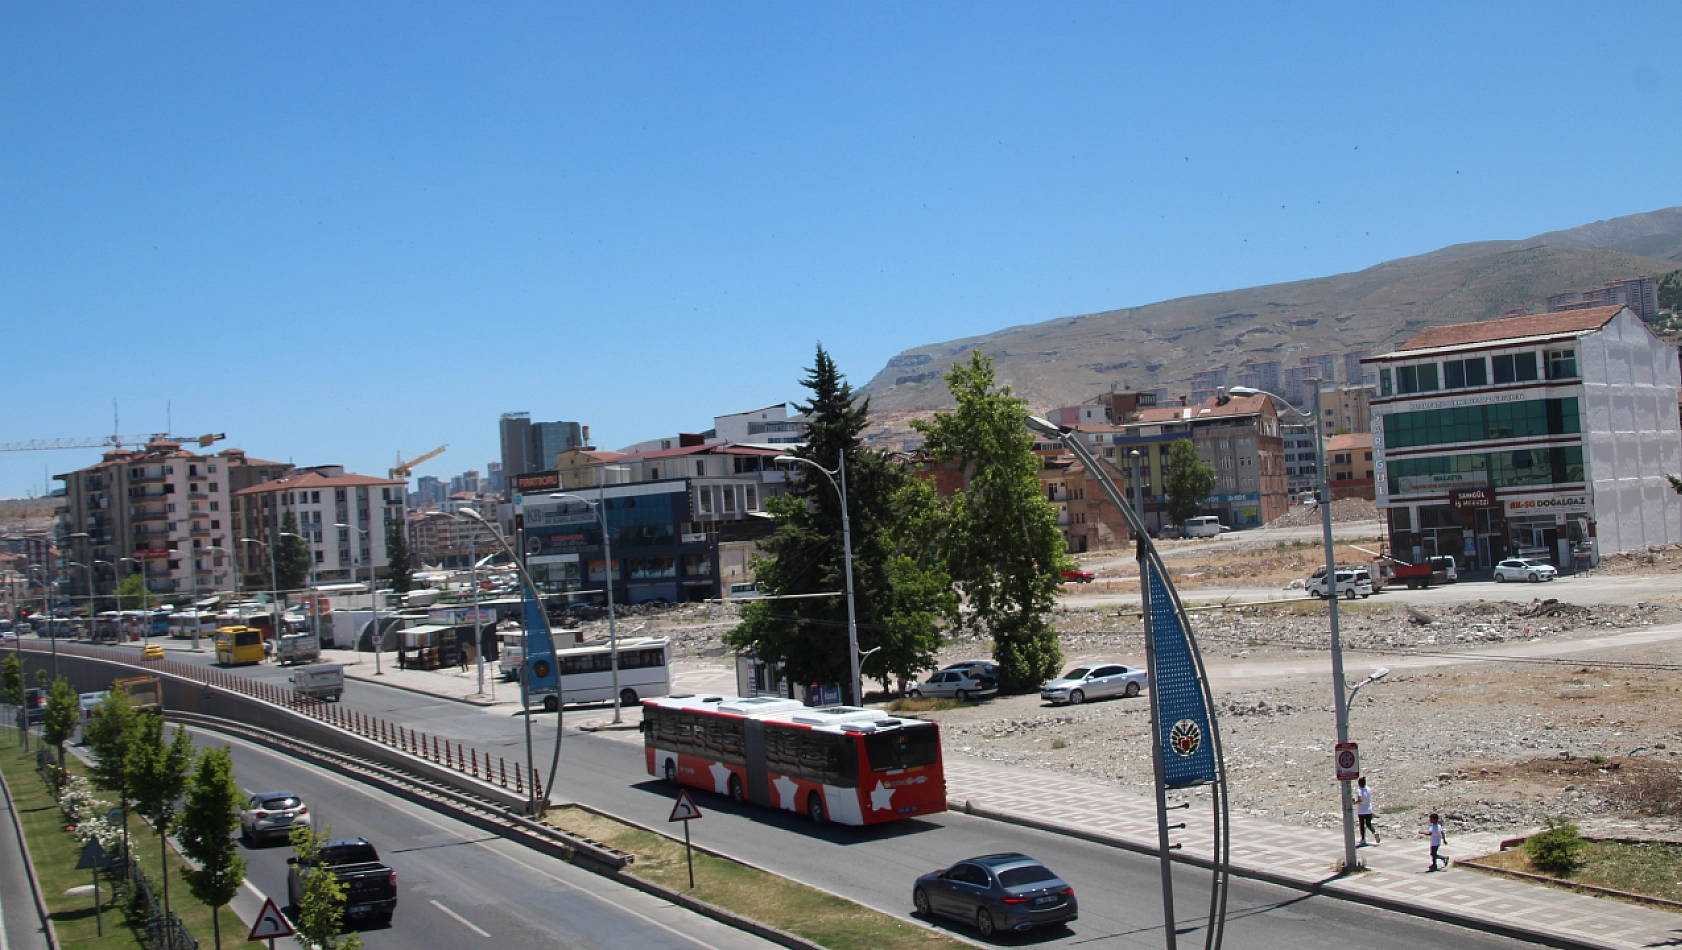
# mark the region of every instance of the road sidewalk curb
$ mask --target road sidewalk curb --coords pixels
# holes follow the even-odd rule
[[[366,674],[351,671],[347,666],[345,673],[346,678],[373,683],[390,688],[416,694],[482,708],[488,708],[498,704],[488,700],[476,700],[468,697],[436,692],[386,679],[375,679],[375,674],[370,673]]]
[[[1563,936],[1536,929],[1517,927],[1492,921],[1488,918],[1341,887],[1342,875],[1336,875],[1315,881],[1263,869],[1234,864],[1230,868],[1233,875],[1315,895],[1321,895],[1411,916],[1426,918],[1476,931],[1567,950],[1617,950],[1615,944]],[[1151,856],[1159,854],[1156,848],[1122,837],[993,809],[966,801],[949,803],[949,810],[989,820],[1031,828]],[[1213,867],[1209,859],[1177,852],[1170,857],[1174,862],[1205,869]],[[1367,871],[1371,875],[1385,872]]]
[[[57,950],[60,946],[49,911],[45,903],[39,880],[36,873],[26,837],[23,833],[13,797],[3,775],[0,775],[0,790],[4,795],[6,807],[16,836],[31,885],[35,906],[49,949]]]

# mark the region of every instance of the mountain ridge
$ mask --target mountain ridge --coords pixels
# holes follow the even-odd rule
[[[1682,210],[1681,206],[1606,220],[1524,239],[1466,242],[1336,275],[1189,296],[1137,306],[1020,324],[900,352],[862,388],[883,437],[897,434],[906,419],[951,405],[941,374],[975,348],[993,357],[1000,382],[1008,384],[1036,410],[1071,404],[1111,388],[1184,388],[1192,373],[1225,365],[1234,377],[1245,360],[1280,360],[1288,368],[1305,355],[1365,349],[1377,352],[1426,326],[1490,319],[1518,307],[1543,312],[1548,294],[1593,288],[1610,280],[1643,275],[1657,276],[1682,268]]]

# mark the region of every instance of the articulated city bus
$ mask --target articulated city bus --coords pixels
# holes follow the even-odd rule
[[[732,799],[807,814],[814,822],[865,825],[946,811],[946,794],[938,726],[931,722],[897,718],[878,711],[846,706],[809,708],[794,700],[769,697],[731,698],[680,695],[643,702],[646,765],[649,773],[669,781],[729,795]]]
[[[190,639],[196,636],[206,638],[213,636],[218,626],[218,619],[216,614],[210,612],[190,610],[171,614],[169,618],[169,636],[174,639]]]

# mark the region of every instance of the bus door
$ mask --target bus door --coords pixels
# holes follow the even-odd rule
[[[754,804],[766,807],[775,807],[771,801],[766,760],[766,724],[760,720],[749,718],[744,721],[744,748],[747,774],[746,791],[748,799]]]

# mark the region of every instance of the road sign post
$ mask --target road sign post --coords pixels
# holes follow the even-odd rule
[[[686,858],[690,889],[695,888],[689,822],[702,816],[686,789],[680,791],[668,822],[681,822],[684,826]]]
[[[93,892],[96,915],[96,936],[103,937],[102,911],[99,887],[99,868],[109,867],[111,862],[108,855],[96,839],[88,839],[77,865],[77,869],[92,869]]]
[[[1337,780],[1341,782],[1355,781],[1360,776],[1358,744],[1353,742],[1336,743],[1334,756]]]
[[[270,950],[274,950],[274,942],[276,938],[294,935],[295,931],[289,920],[284,916],[271,898],[267,898],[252,927],[248,940],[252,941],[268,939]]]

